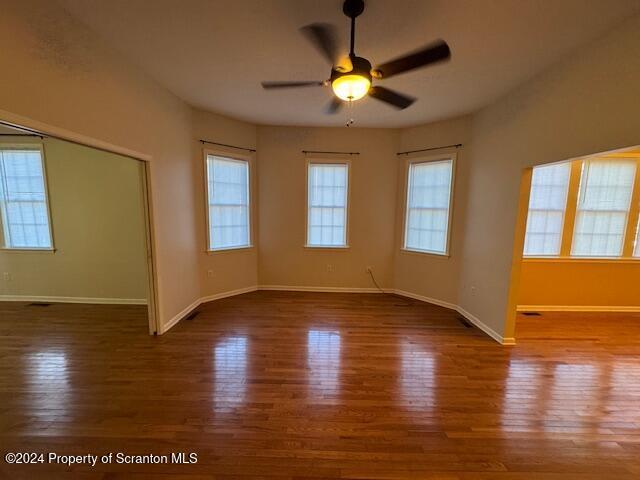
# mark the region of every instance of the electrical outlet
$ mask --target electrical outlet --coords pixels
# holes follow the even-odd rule
[[[373,271],[373,267],[371,266],[367,266],[365,270],[366,273],[372,273]]]
[[[8,282],[12,280],[12,277],[10,272],[4,272],[3,275],[4,281]]]
[[[207,270],[207,277],[212,278],[213,276],[213,270]]]
[[[334,270],[334,266],[331,264],[327,264],[326,267],[326,271],[329,272],[333,272]]]
[[[475,295],[477,291],[476,287],[475,286],[471,286],[470,290],[471,294],[471,295]]]

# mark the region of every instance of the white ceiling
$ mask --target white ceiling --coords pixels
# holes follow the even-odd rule
[[[297,28],[313,22],[330,22],[339,27],[346,48],[350,21],[341,12],[342,0],[59,0],[66,10],[82,21],[164,86],[193,106],[261,124],[330,126],[344,124],[346,114],[323,115],[323,107],[331,97],[330,88],[307,88],[295,90],[265,91],[259,86],[262,80],[321,80],[329,77],[330,67],[299,33]],[[449,43],[453,56],[449,63],[412,72],[381,82],[386,86],[419,98],[409,109],[398,111],[369,97],[355,103],[354,108],[355,126],[396,127],[420,124],[473,111],[487,104],[579,47],[603,34],[628,17],[640,11],[640,0],[366,0],[366,11],[358,18],[356,52],[376,65],[441,37]]]

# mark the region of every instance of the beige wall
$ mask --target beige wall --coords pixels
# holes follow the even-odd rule
[[[0,110],[93,138],[150,155],[155,246],[157,265],[160,323],[166,323],[200,296],[198,255],[196,248],[198,232],[195,215],[193,146],[191,126],[191,110],[181,101],[121,59],[121,55],[110,50],[88,30],[68,16],[56,3],[43,0],[26,0],[20,2],[2,1],[0,20],[0,42],[5,48],[0,49]]]
[[[638,144],[640,139],[640,62],[636,62],[640,55],[640,17],[635,17],[595,44],[586,46],[570,58],[537,77],[474,116],[472,137],[473,145],[467,206],[459,299],[462,307],[506,337],[512,337],[514,328],[514,310],[508,301],[514,248],[521,255],[522,238],[514,238],[521,176],[525,167]],[[517,277],[512,285],[517,286]]]
[[[194,157],[194,182],[196,223],[198,227],[197,240],[199,271],[201,286],[201,296],[206,297],[222,293],[255,286],[258,282],[258,193],[257,189],[258,167],[254,154],[241,150],[211,145],[203,145],[199,140],[206,140],[249,148],[255,148],[257,137],[256,126],[219,115],[202,111],[195,111],[193,127]],[[223,155],[246,155],[250,162],[250,178],[252,185],[250,194],[252,223],[251,227],[252,248],[212,252],[207,252],[205,171],[204,149],[213,150]]]
[[[398,176],[396,222],[396,243],[394,251],[394,287],[399,290],[453,304],[457,304],[459,274],[461,266],[460,262],[465,238],[464,231],[466,202],[468,187],[468,173],[472,157],[471,130],[471,116],[466,116],[455,119],[402,130],[400,134],[400,151],[406,151],[448,145],[463,144],[462,148],[434,151],[398,156]],[[407,167],[409,159],[417,158],[447,152],[456,152],[455,179],[450,230],[450,247],[449,256],[434,255],[403,251],[402,245],[406,199]]]
[[[219,116],[195,111],[123,60],[86,29],[66,15],[53,1],[27,0],[20,2],[3,1],[0,19],[0,44],[12,47],[0,49],[0,110],[150,155],[155,244],[161,324],[169,321],[204,295],[260,284],[304,286],[373,287],[364,269],[371,264],[381,284],[458,304],[506,338],[513,335],[513,316],[508,308],[514,248],[522,239],[514,239],[520,181],[524,167],[640,143],[639,41],[640,16],[632,19],[595,45],[590,45],[472,117],[406,130],[278,127],[256,127]],[[395,153],[400,149],[458,142],[466,143],[459,153],[451,259],[405,256],[399,252],[401,167]],[[204,187],[201,146],[196,140],[202,136],[230,144],[257,145],[258,204],[258,250],[206,256],[205,251]],[[301,149],[362,151],[362,155],[353,158],[349,224],[351,248],[346,251],[305,249],[305,162]]]
[[[258,136],[260,252],[258,263],[259,281],[261,285],[313,286],[330,287],[375,288],[365,269],[371,265],[380,286],[389,287],[393,284],[393,251],[398,169],[397,165],[398,131],[386,129],[264,127],[258,128]],[[362,153],[351,157],[349,208],[349,249],[317,249],[305,248],[306,236],[305,212],[306,208],[306,161],[302,150],[345,151],[357,151]],[[327,265],[331,265],[332,271],[328,271]]]
[[[0,298],[5,295],[15,299],[22,297],[72,297],[79,299],[123,301],[146,301],[148,288],[143,195],[143,167],[141,162],[122,156],[54,139],[44,139],[44,147],[55,252],[11,251],[0,251],[0,271],[9,273],[11,279],[0,282]],[[0,143],[25,143],[25,137],[3,137]]]

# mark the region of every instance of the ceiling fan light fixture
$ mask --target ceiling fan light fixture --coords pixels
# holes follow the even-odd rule
[[[345,101],[354,101],[363,98],[368,92],[371,85],[370,79],[362,75],[356,74],[347,74],[336,77],[332,82],[332,89],[337,97]]]

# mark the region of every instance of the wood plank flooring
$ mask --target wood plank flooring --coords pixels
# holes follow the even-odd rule
[[[64,466],[48,464],[10,465],[0,461],[0,479],[151,479],[385,479],[507,480],[640,479],[640,315],[551,314],[519,318],[516,347],[502,347],[476,329],[466,327],[452,311],[393,295],[283,292],[256,292],[205,304],[193,320],[184,320],[163,337],[148,337],[144,307],[68,305],[33,307],[11,303],[0,304],[0,451],[6,452],[52,452],[77,455],[198,453],[196,464],[108,464]]]

